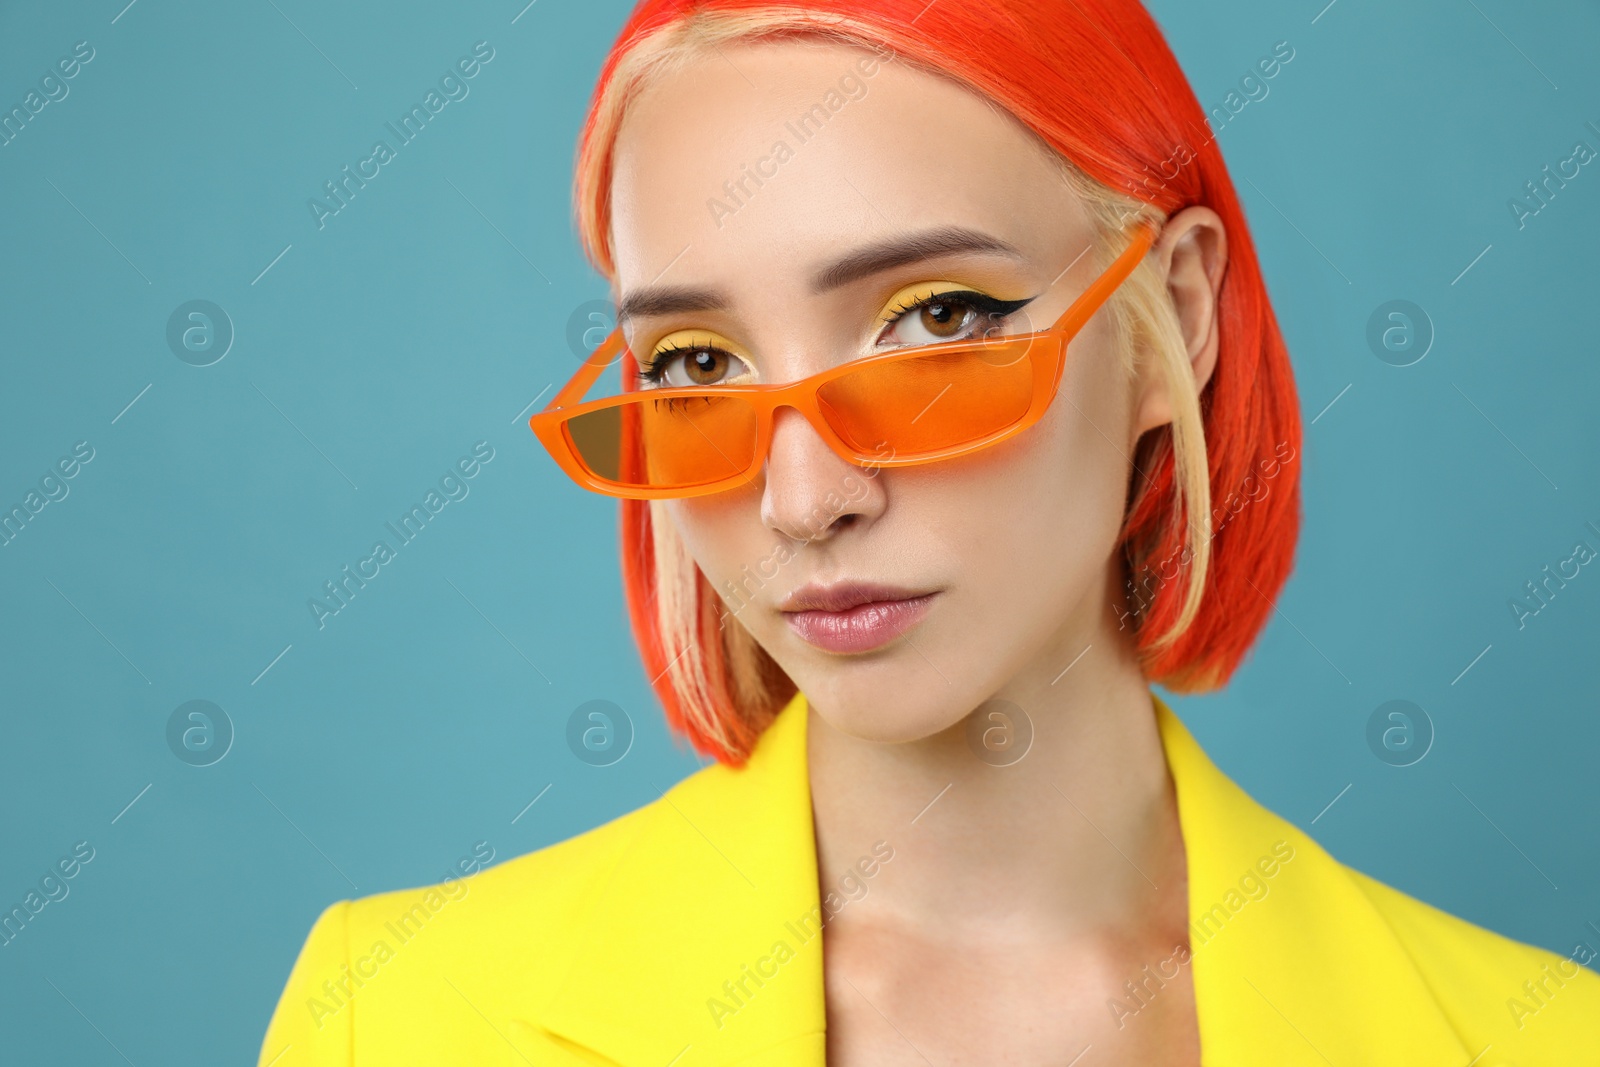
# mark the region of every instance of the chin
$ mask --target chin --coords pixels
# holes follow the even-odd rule
[[[836,731],[857,740],[892,744],[918,741],[958,726],[983,699],[980,691],[970,684],[973,674],[949,656],[940,657],[937,672],[912,645],[899,641],[871,656],[835,657],[808,648],[800,654],[807,660],[787,670],[820,718]]]

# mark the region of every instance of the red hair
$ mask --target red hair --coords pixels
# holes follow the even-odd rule
[[[1164,216],[1200,204],[1218,213],[1227,233],[1228,261],[1218,300],[1218,364],[1198,399],[1210,499],[1225,503],[1203,519],[1183,514],[1182,478],[1171,423],[1146,432],[1132,461],[1143,476],[1131,488],[1121,541],[1134,589],[1137,649],[1147,678],[1178,692],[1214,689],[1225,683],[1252,645],[1290,571],[1299,524],[1298,463],[1300,420],[1291,367],[1240,204],[1204,113],[1159,28],[1138,0],[958,0],[824,0],[784,3],[767,0],[643,0],[630,15],[602,69],[580,141],[576,193],[581,235],[590,259],[609,277],[610,163],[618,117],[636,88],[618,70],[690,20],[757,26],[744,36],[811,36],[892,49],[900,58],[955,79],[1002,106],[1088,178]],[[662,540],[646,501],[621,502],[621,562],[632,628],[669,722],[700,750],[737,767],[795,687],[737,624],[722,629],[720,597],[702,573],[680,607],[688,640],[667,640],[659,607]],[[1162,572],[1174,562],[1186,567],[1201,550],[1193,598]],[[1228,515],[1253,478],[1274,482],[1267,493]],[[1197,528],[1209,532],[1203,545],[1194,544]],[[626,356],[624,388],[634,386]]]

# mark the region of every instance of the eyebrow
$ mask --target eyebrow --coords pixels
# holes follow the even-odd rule
[[[852,252],[817,271],[811,279],[812,292],[821,294],[874,274],[924,260],[962,253],[996,254],[1019,260],[1026,257],[1016,247],[994,236],[962,227],[940,227],[886,239]],[[686,312],[727,310],[729,301],[720,291],[705,287],[662,285],[642,288],[627,295],[619,304],[618,323],[639,316],[661,316]]]
[[[999,254],[1019,260],[1025,258],[1020,250],[999,238],[974,230],[958,227],[942,227],[917,232],[884,240],[855,251],[817,272],[811,282],[813,293],[823,293],[870,275],[919,261],[960,253],[986,253]]]
[[[727,299],[717,290],[701,287],[662,285],[642,288],[627,295],[618,305],[618,324],[638,316],[661,316],[693,311],[724,310],[727,306]]]

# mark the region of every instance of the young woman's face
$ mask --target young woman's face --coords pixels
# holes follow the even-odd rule
[[[960,86],[867,50],[817,42],[729,44],[651,87],[631,105],[616,144],[612,231],[618,295],[631,350],[668,385],[792,381],[891,346],[1049,327],[1097,275],[1090,220],[1044,149],[1019,124]],[[907,742],[950,727],[994,696],[1029,707],[1087,645],[1122,641],[1111,604],[1121,591],[1116,549],[1136,439],[1154,418],[1145,387],[1122,372],[1108,313],[1102,310],[1073,341],[1058,394],[1046,416],[1026,433],[965,457],[920,466],[864,469],[836,455],[797,411],[778,411],[769,456],[757,479],[738,489],[665,505],[689,551],[733,612],[832,726],[863,739]],[[873,629],[858,616],[789,612],[797,592],[864,582],[930,598],[877,613],[910,628]]]

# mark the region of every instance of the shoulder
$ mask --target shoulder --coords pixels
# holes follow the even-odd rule
[[[1216,1062],[1298,1062],[1306,1036],[1282,1025],[1287,1018],[1313,1020],[1317,1046],[1332,1063],[1470,1062],[1476,1067],[1531,1067],[1549,1064],[1600,1067],[1600,975],[1593,970],[1600,934],[1559,954],[1508,938],[1434,907],[1341,862],[1305,832],[1255,801],[1213,763],[1166,702],[1154,697],[1187,850],[1197,998]],[[1247,905],[1253,918],[1236,918]]]
[[[1591,969],[1598,955],[1592,940],[1579,940],[1563,955],[1509,938],[1444,911],[1350,867],[1344,868],[1353,883],[1361,890],[1405,950],[1451,1022],[1476,1053],[1487,1046],[1494,1050],[1484,1063],[1534,1064],[1556,1062],[1547,1058],[1560,1052],[1562,1063],[1600,1064],[1600,975]]]
[[[452,941],[470,942],[489,934],[504,938],[511,927],[520,933],[537,934],[559,931],[564,921],[583,909],[590,888],[605,876],[655,814],[660,801],[652,802],[578,835],[465,876],[418,887],[382,893],[340,903],[353,947],[361,946],[365,937],[381,938],[385,933],[410,939],[431,928]]]
[[[361,1041],[369,1053],[391,1035],[406,1035],[394,1055],[409,1062],[431,1041],[441,1041],[439,1062],[450,1061],[476,1039],[503,1040],[479,1020],[482,1034],[470,1030],[472,1010],[487,1000],[537,1003],[550,997],[572,959],[571,929],[599,895],[595,890],[659,812],[659,799],[574,837],[459,878],[449,877],[434,884],[340,901],[325,908],[310,929],[276,1007],[260,1052],[260,1063],[333,1065],[352,1063],[357,1018],[361,1019]],[[464,1013],[458,1026],[441,1025],[451,1013],[436,1014],[439,1001]],[[410,1025],[425,1004],[433,1024],[425,1028]]]

